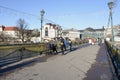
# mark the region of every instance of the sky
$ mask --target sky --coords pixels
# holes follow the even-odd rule
[[[106,27],[108,23],[109,13],[109,9],[107,3],[111,0],[0,0],[0,25],[11,26],[15,26],[17,25],[17,21],[21,18],[22,19],[24,19],[28,26],[28,28],[33,29],[40,29],[40,12],[43,8],[45,12],[44,17],[44,22],[43,26],[46,23],[51,23],[58,24],[64,29],[68,29],[72,28],[80,30],[84,29],[88,27],[91,27],[97,29],[101,28],[104,26]],[[120,2],[119,0],[115,0],[115,5],[113,9],[113,25],[117,25],[120,24],[120,20],[117,19],[120,19]]]

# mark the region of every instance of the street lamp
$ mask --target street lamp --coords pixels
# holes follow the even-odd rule
[[[45,13],[46,12],[42,9],[40,13],[41,13],[41,43],[42,41],[42,29],[43,21],[43,17]]]
[[[111,28],[112,32],[111,30],[112,36],[112,46],[114,42],[114,37],[113,24],[113,20],[112,15],[112,11],[114,4],[114,2],[112,1],[108,3],[109,11],[110,9],[109,16],[109,17],[111,21]]]

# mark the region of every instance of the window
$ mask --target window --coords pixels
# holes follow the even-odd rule
[[[45,31],[45,36],[48,36],[48,28],[46,26]]]

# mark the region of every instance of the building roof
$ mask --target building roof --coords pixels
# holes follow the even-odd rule
[[[18,29],[19,28],[15,26],[11,26],[7,27],[3,25],[1,25],[0,28],[2,28],[3,31],[17,31]]]
[[[104,31],[106,29],[104,27],[100,29],[94,29],[90,27],[89,27],[84,30],[78,30],[81,32],[85,32],[83,31],[87,30],[91,32],[100,31]]]
[[[70,29],[63,30],[63,32],[69,32],[70,31],[79,32],[79,30],[72,28]]]
[[[84,30],[87,30],[93,32],[96,30],[90,27],[89,27]]]
[[[11,26],[9,27],[5,27],[4,26],[3,31],[17,31],[18,29],[18,27]]]
[[[104,31],[106,29],[101,28],[103,29],[95,29],[95,31]]]

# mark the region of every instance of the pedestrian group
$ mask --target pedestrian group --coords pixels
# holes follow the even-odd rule
[[[67,49],[69,46],[69,50],[72,51],[72,43],[71,39],[65,38],[65,39],[61,37],[59,43],[60,41],[59,45],[60,45],[61,52],[64,56],[66,53],[64,52],[68,50]],[[49,46],[50,52],[49,54],[58,54],[57,48],[57,44],[52,40],[49,42]]]

